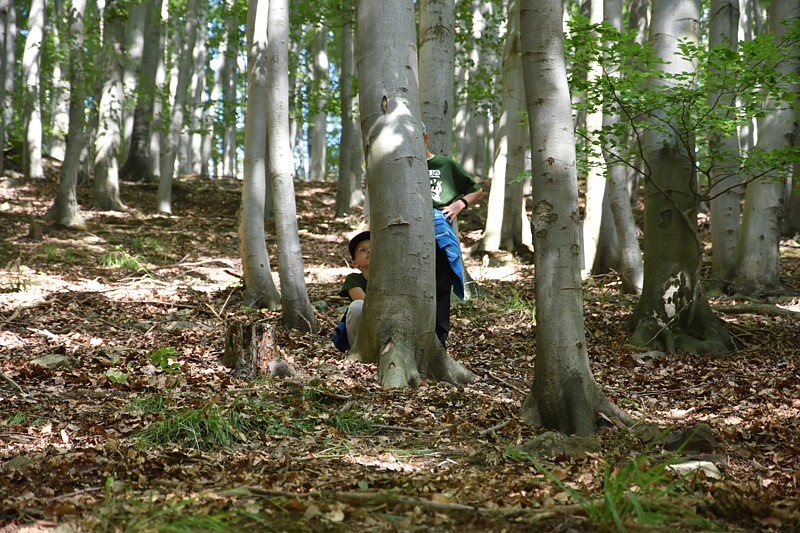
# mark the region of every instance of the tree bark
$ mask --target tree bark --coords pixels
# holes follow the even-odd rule
[[[167,214],[172,214],[171,197],[172,183],[175,172],[175,164],[181,131],[183,127],[188,88],[191,77],[193,52],[196,36],[198,19],[197,14],[197,0],[188,0],[185,16],[186,25],[181,30],[180,49],[177,55],[178,68],[177,79],[170,115],[170,120],[164,140],[161,156],[159,185],[157,203],[157,211]]]
[[[60,54],[52,58],[51,75],[52,88],[49,95],[51,108],[51,130],[49,138],[48,148],[49,156],[58,161],[64,161],[69,121],[70,90],[69,85],[69,65],[68,58],[62,58]],[[64,12],[63,0],[55,0],[51,5],[52,23],[48,25],[49,38],[53,41],[54,48],[59,51],[62,47],[63,30],[68,28],[68,22]]]
[[[158,65],[158,56],[161,49],[159,45],[163,37],[163,27],[161,19],[162,0],[147,0],[145,14],[144,38],[141,63],[138,74],[136,107],[133,114],[127,156],[120,170],[120,179],[124,181],[131,181],[136,182],[143,181],[154,182],[156,177],[153,173],[153,164],[151,158],[150,144],[151,126],[153,118],[156,83],[156,76]]]
[[[569,434],[589,434],[594,433],[598,412],[629,421],[628,417],[605,397],[591,374],[586,344],[580,271],[579,221],[575,143],[564,53],[560,0],[521,0],[521,18],[524,79],[532,149],[533,209],[532,230],[534,235],[536,314],[536,357],[532,387],[522,406],[521,416],[525,421]]]
[[[28,32],[22,62],[24,85],[24,95],[23,114],[24,118],[23,157],[23,174],[26,179],[40,179],[44,178],[42,162],[42,129],[40,95],[40,72],[41,50],[44,44],[43,40],[46,6],[45,0],[31,0],[28,24]]]
[[[121,119],[123,94],[121,62],[123,58],[122,43],[124,24],[121,2],[106,5],[103,15],[104,22],[103,73],[105,77],[100,100],[97,133],[95,141],[95,180],[93,192],[94,207],[104,210],[125,211],[126,207],[122,202],[120,197],[118,167],[117,161],[121,139]]]
[[[739,151],[738,138],[734,135],[723,136],[717,133],[712,133],[708,140],[712,166],[710,170],[710,214],[712,245],[712,267],[716,283],[726,283],[732,279],[736,268],[735,251],[739,233],[741,211],[740,207],[741,191],[741,180],[736,157]],[[710,14],[709,39],[709,49],[724,48],[737,52],[738,44],[739,0],[712,0]],[[732,109],[735,103],[735,95],[719,91],[709,92],[708,101],[712,109],[719,105],[728,110]],[[728,111],[725,118],[732,119],[732,113]]]
[[[749,182],[746,189],[743,219],[737,247],[738,273],[736,277],[736,291],[754,296],[784,290],[780,277],[780,243],[783,208],[784,184],[792,169],[784,167],[775,169],[762,178]],[[767,151],[795,145],[796,114],[793,106],[796,102],[798,85],[794,84],[786,93],[796,101],[781,101],[771,97],[765,104],[765,108],[776,110],[759,121],[757,149]],[[800,10],[800,0],[787,0],[770,4],[770,30],[779,42],[788,30],[783,22],[797,17]],[[798,60],[795,47],[779,65],[777,71],[782,75],[797,74]]]
[[[0,0],[0,30],[2,34],[0,38],[0,79],[0,141],[4,146],[7,139],[7,131],[12,123],[14,114],[12,105],[15,82],[15,58],[17,30],[16,23],[16,12],[13,0]],[[4,151],[0,149],[0,175],[5,175],[5,160]]]
[[[269,163],[272,180],[275,215],[282,308],[282,324],[289,328],[316,333],[318,329],[318,324],[308,296],[304,279],[304,269],[298,231],[293,182],[293,157],[290,149],[289,134],[288,44],[289,36],[289,0],[269,0],[267,87]]]
[[[339,160],[340,165],[336,204],[336,217],[343,217],[350,213],[352,208],[363,203],[364,194],[361,188],[363,152],[360,128],[353,110],[357,102],[355,93],[356,73],[355,42],[355,23],[353,10],[347,9],[342,12],[341,45],[340,92],[342,119],[341,140]]]
[[[417,76],[417,61],[414,5],[411,0],[357,0],[359,97],[367,163],[367,179],[371,210],[371,235],[372,246],[369,287],[364,306],[364,318],[351,356],[366,362],[378,363],[381,382],[388,387],[416,386],[425,377],[460,384],[471,382],[475,376],[445,353],[434,332],[435,251],[431,200],[421,128]]]
[[[618,151],[626,148],[625,138],[612,132],[604,147],[604,154],[607,170],[608,190],[609,202],[612,213],[619,245],[620,271],[623,292],[634,294],[641,294],[643,282],[643,265],[641,251],[636,234],[636,227],[630,203],[627,185],[627,167],[622,160]],[[621,32],[622,9],[620,0],[604,0],[604,19],[615,28]],[[619,111],[615,103],[606,101],[604,105],[603,125],[609,129],[620,121]],[[606,74],[612,80],[618,77],[617,71]]]
[[[89,141],[88,135],[85,131],[85,117],[84,64],[86,60],[84,49],[85,16],[86,0],[72,0],[68,15],[69,25],[69,82],[70,92],[69,97],[68,142],[62,167],[57,196],[54,203],[44,217],[67,228],[82,228],[86,225],[79,210],[76,191],[81,154]]]
[[[264,206],[267,163],[266,159],[267,105],[267,40],[268,2],[261,0],[249,0],[247,25],[248,67],[248,95],[245,119],[244,178],[238,231],[245,289],[243,305],[254,308],[265,307],[276,310],[280,304],[280,297],[273,281],[265,242],[264,221]]]
[[[421,0],[419,7],[419,74],[420,102],[422,117],[428,132],[428,149],[435,154],[451,156],[453,148],[454,79],[453,75],[455,59],[455,7],[454,0]]]
[[[314,30],[314,37],[311,49],[311,58],[310,73],[313,87],[312,92],[314,96],[312,105],[313,111],[312,122],[308,125],[309,149],[309,181],[324,181],[326,176],[327,158],[327,113],[326,109],[327,101],[328,75],[327,36],[327,24],[321,21]]]
[[[208,177],[209,173],[208,164],[208,159],[204,157],[203,148],[204,139],[209,133],[204,120],[209,114],[205,111],[204,96],[207,90],[205,71],[208,54],[208,27],[206,7],[201,7],[199,15],[198,28],[196,32],[196,38],[194,46],[194,54],[189,95],[191,99],[188,140],[189,148],[188,152],[190,173],[196,176]]]
[[[138,104],[138,95],[140,89],[150,90],[139,86],[139,72],[143,65],[143,56],[146,43],[147,20],[150,1],[133,2],[129,8],[125,31],[125,49],[127,53],[123,68],[124,103],[122,113],[122,136],[123,140],[121,153],[127,158],[131,144],[133,130],[135,110]]]
[[[696,223],[698,198],[696,193],[698,187],[694,161],[693,133],[682,126],[687,123],[678,110],[674,115],[667,115],[664,109],[656,112],[656,122],[647,131],[644,138],[643,154],[650,172],[645,185],[644,252],[644,282],[642,294],[631,319],[635,329],[630,342],[635,345],[668,352],[727,353],[734,349],[734,343],[719,319],[713,314],[703,291],[701,276],[702,247]],[[665,61],[660,67],[667,73],[694,73],[694,65],[677,54],[680,40],[697,43],[700,12],[699,0],[654,0],[651,27],[651,39],[657,56]],[[650,79],[651,87],[668,91],[670,82],[666,79]]]

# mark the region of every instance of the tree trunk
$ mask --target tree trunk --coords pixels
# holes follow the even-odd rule
[[[526,247],[523,228],[529,224],[524,208],[523,186],[524,182],[522,177],[525,163],[526,127],[523,121],[524,105],[524,92],[519,32],[519,0],[510,0],[508,8],[508,30],[503,55],[500,116],[495,131],[495,141],[494,160],[486,223],[482,239],[473,250],[496,251],[502,248],[514,253],[524,251]]]
[[[13,0],[0,0],[0,31],[2,31],[2,40],[0,44],[0,77],[0,112],[2,116],[0,120],[0,142],[4,146],[7,139],[7,132],[13,120],[13,98],[15,78],[16,36],[17,38],[16,12]],[[0,149],[0,175],[5,175],[5,162],[4,151]]]
[[[124,181],[143,181],[154,182],[156,177],[152,174],[153,166],[151,159],[150,144],[151,125],[153,116],[156,85],[156,77],[160,48],[159,44],[162,38],[163,30],[161,19],[162,0],[147,0],[145,14],[144,38],[141,65],[138,73],[139,79],[137,83],[137,100],[130,133],[129,147],[125,161],[120,170],[120,179]]]
[[[144,49],[146,45],[147,20],[150,0],[139,2],[133,2],[130,6],[125,32],[125,49],[127,53],[123,73],[124,99],[122,121],[122,136],[123,140],[122,153],[127,158],[131,145],[133,131],[135,110],[138,104],[138,95],[140,90],[152,90],[152,85],[147,88],[139,86],[139,70],[144,67],[143,62]]]
[[[239,46],[239,30],[232,12],[236,0],[225,0],[226,14],[225,26],[227,47],[224,56],[222,96],[223,100],[222,113],[223,133],[222,138],[222,146],[223,176],[238,177],[236,134],[237,83],[237,58]]]
[[[739,0],[739,9],[738,42],[746,41],[744,42],[752,41],[754,34],[755,3],[754,0]],[[756,141],[754,141],[757,125],[756,119],[752,118],[748,123],[739,126],[739,148],[742,153],[748,153],[753,147]]]
[[[793,173],[788,188],[783,228],[783,234],[788,237],[796,240],[800,240],[800,163],[795,162],[793,166]]]
[[[473,381],[474,375],[447,355],[435,335],[434,305],[435,271],[435,251],[430,189],[423,146],[418,95],[415,15],[412,0],[357,0],[359,95],[363,134],[366,141],[367,179],[371,207],[371,236],[372,246],[369,291],[365,299],[364,316],[352,355],[366,362],[378,363],[381,382],[388,387],[416,386],[425,377],[459,384]]]
[[[51,74],[52,88],[50,94],[51,114],[51,128],[49,146],[48,151],[51,158],[64,162],[69,120],[70,89],[69,84],[69,64],[67,58],[63,58],[59,54],[52,59]],[[67,26],[67,18],[64,14],[63,0],[55,0],[51,7],[53,22],[47,26],[52,40],[55,50],[63,49],[61,44],[63,31]]]
[[[68,142],[62,167],[57,196],[54,203],[45,215],[46,219],[69,228],[83,228],[85,224],[78,207],[76,190],[81,154],[89,141],[88,134],[84,131],[85,117],[84,65],[86,60],[84,49],[84,23],[86,0],[72,0],[68,15],[69,39],[69,95]]]
[[[166,71],[166,48],[167,32],[166,23],[170,17],[170,2],[162,1],[160,14],[161,26],[159,33],[156,73],[155,80],[155,93],[153,105],[152,121],[150,127],[150,154],[149,158],[150,168],[148,175],[160,180],[161,172],[161,149],[163,138],[162,130],[165,128],[164,121],[168,119],[165,103],[169,90]]]
[[[233,370],[236,377],[242,379],[252,379],[270,375],[270,363],[281,356],[275,338],[275,328],[268,324],[257,322],[246,324],[236,321],[228,325],[222,362],[224,366]]]
[[[44,44],[43,40],[46,6],[45,0],[31,0],[28,24],[28,31],[22,63],[24,86],[24,98],[23,113],[24,119],[23,174],[26,179],[39,179],[44,178],[42,162],[42,129],[40,95],[40,72],[41,50]]]
[[[666,352],[725,353],[733,350],[734,344],[721,322],[712,312],[702,288],[701,272],[702,246],[697,227],[697,177],[694,164],[693,133],[682,127],[687,122],[678,112],[670,117],[660,110],[656,122],[667,125],[663,128],[649,127],[645,135],[642,151],[650,172],[645,185],[644,252],[644,284],[642,294],[632,317],[635,330],[631,339],[632,344]],[[654,0],[651,27],[651,39],[657,56],[666,61],[660,67],[667,73],[694,72],[694,65],[678,56],[679,40],[697,43],[700,11],[699,0]],[[651,86],[669,90],[668,80],[650,79]]]
[[[783,208],[784,184],[792,169],[784,167],[775,169],[762,178],[752,181],[747,185],[742,226],[737,247],[738,269],[736,280],[737,292],[753,295],[759,295],[783,290],[780,278],[780,243]],[[757,149],[765,151],[794,146],[796,130],[796,115],[792,101],[778,101],[769,97],[764,108],[776,110],[759,121]],[[797,17],[800,10],[800,0],[786,0],[782,2],[772,2],[770,9],[770,29],[778,42],[789,29],[783,22]],[[777,70],[784,75],[797,74],[798,62],[796,49],[792,48],[785,59],[780,62]],[[784,93],[796,99],[798,85],[795,85]]]
[[[314,31],[315,31],[312,47],[310,51],[312,59],[310,67],[313,87],[312,120],[308,127],[310,165],[309,170],[309,181],[324,181],[326,176],[327,136],[327,114],[326,107],[327,103],[328,75],[327,34],[327,24],[320,22]]]
[[[198,21],[197,10],[197,0],[188,0],[185,17],[186,24],[181,40],[181,47],[177,56],[178,66],[178,74],[170,116],[170,119],[161,156],[159,185],[157,203],[157,210],[162,213],[171,214],[171,192],[180,135],[183,128],[185,109],[187,99],[188,87],[192,71],[192,61]]]
[[[530,123],[534,209],[532,228],[534,237],[536,313],[536,350],[535,375],[531,390],[522,407],[521,416],[525,421],[569,434],[589,434],[594,433],[598,412],[628,421],[628,417],[606,398],[591,374],[585,338],[579,252],[579,221],[575,144],[564,54],[560,0],[521,0],[522,50],[526,100]]]
[[[288,48],[289,32],[289,0],[269,0],[267,86],[269,164],[272,181],[277,239],[278,259],[282,301],[282,324],[289,328],[316,333],[318,325],[304,282],[304,269],[298,231],[293,181],[293,157],[290,149],[289,130]]]
[[[712,133],[708,140],[712,166],[710,170],[710,214],[712,245],[713,271],[716,282],[727,282],[731,280],[736,269],[735,251],[739,233],[740,215],[741,179],[736,158],[739,149],[737,136]],[[712,0],[711,4],[709,34],[709,49],[722,48],[737,51],[738,20],[739,16],[738,0]],[[713,110],[718,104],[727,110],[734,109],[735,95],[720,90],[709,92],[708,101]],[[733,119],[729,110],[726,114],[727,119]]]
[[[354,85],[356,81],[355,39],[355,28],[354,11],[348,9],[342,12],[341,49],[340,92],[342,119],[341,140],[339,161],[340,165],[336,204],[336,217],[343,217],[350,213],[352,208],[363,203],[364,194],[361,188],[363,152],[360,128],[353,110],[357,103]]]
[[[419,33],[419,83],[422,118],[428,133],[428,149],[435,154],[451,156],[453,148],[454,73],[455,51],[455,9],[454,0],[421,0],[419,7],[420,14]]]
[[[609,202],[612,213],[619,245],[620,271],[623,292],[634,294],[641,294],[643,282],[643,266],[640,247],[636,235],[636,227],[629,199],[629,193],[627,187],[627,168],[618,151],[625,149],[625,139],[620,135],[612,133],[604,148],[604,155],[608,174],[607,179]],[[620,32],[622,28],[621,23],[622,14],[621,0],[604,0],[604,19]],[[613,102],[604,102],[603,126],[609,129],[620,121],[618,109]],[[619,74],[615,71],[606,74],[613,79]]]
[[[238,231],[245,287],[243,305],[253,308],[265,307],[276,310],[280,305],[280,297],[273,281],[265,242],[264,221],[264,206],[266,173],[267,93],[267,37],[268,3],[263,0],[249,0],[247,28],[248,72],[248,94],[245,118],[244,179]]]
[[[191,98],[191,108],[189,138],[189,161],[190,173],[196,176],[209,176],[208,159],[203,157],[203,145],[205,126],[204,121],[207,114],[204,107],[204,96],[207,90],[205,72],[208,53],[208,26],[206,8],[202,7],[200,11],[199,21],[194,48],[194,56],[190,94]]]
[[[104,11],[103,66],[104,81],[100,101],[97,133],[95,141],[95,179],[93,197],[95,207],[102,210],[124,211],[126,207],[120,199],[118,167],[117,161],[121,139],[120,124],[122,109],[123,90],[122,83],[122,67],[121,62],[123,58],[122,43],[124,27],[124,12],[119,2],[107,6]]]

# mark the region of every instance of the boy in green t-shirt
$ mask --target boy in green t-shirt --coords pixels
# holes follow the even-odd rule
[[[348,244],[348,249],[351,255],[353,267],[360,271],[348,274],[345,279],[339,296],[350,298],[351,302],[335,332],[332,339],[337,348],[343,351],[347,350],[354,344],[360,325],[364,300],[369,276],[370,252],[370,231],[362,231],[353,237]]]

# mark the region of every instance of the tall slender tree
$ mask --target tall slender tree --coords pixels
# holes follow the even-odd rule
[[[453,119],[455,90],[453,77],[455,57],[455,9],[454,0],[421,0],[419,6],[419,40],[420,102],[422,114],[428,133],[428,149],[435,154],[451,156],[453,148]]]
[[[313,38],[310,50],[309,69],[312,82],[312,92],[315,96],[312,99],[313,114],[308,129],[309,163],[309,180],[314,181],[322,181],[326,178],[327,156],[327,95],[329,74],[328,73],[329,63],[327,49],[327,42],[328,30],[326,22],[321,21],[315,26]]]
[[[304,270],[298,232],[293,181],[293,163],[289,139],[288,43],[289,35],[289,0],[269,0],[267,84],[269,167],[272,178],[278,253],[279,273],[281,284],[282,321],[285,326],[304,331],[317,332],[318,325],[304,282]]]
[[[79,210],[76,191],[81,154],[89,141],[89,137],[85,130],[85,113],[84,66],[86,59],[84,45],[86,0],[72,0],[68,13],[69,29],[69,85],[70,89],[69,100],[68,141],[59,181],[58,192],[55,201],[44,217],[68,228],[82,228],[85,223]]]
[[[521,35],[526,100],[529,117],[532,155],[533,201],[532,231],[534,236],[536,313],[536,348],[535,375],[531,390],[523,403],[521,417],[528,422],[570,434],[590,434],[595,431],[597,414],[602,413],[628,421],[628,416],[608,400],[593,377],[589,364],[585,333],[580,267],[579,221],[576,158],[569,90],[567,83],[563,38],[560,0],[521,0]]]
[[[44,177],[42,162],[42,127],[40,93],[40,73],[41,51],[43,44],[46,4],[45,0],[31,0],[28,22],[28,30],[22,62],[24,82],[24,96],[23,105],[24,125],[23,174],[28,179],[39,179]]]
[[[102,57],[104,78],[100,100],[97,131],[95,142],[95,179],[93,191],[93,203],[98,209],[121,211],[127,209],[120,198],[118,160],[121,138],[121,125],[123,98],[122,73],[122,61],[124,57],[122,47],[124,28],[124,3],[119,1],[108,4],[103,11],[104,28]]]
[[[245,118],[244,163],[244,175],[238,233],[245,288],[243,303],[247,307],[277,309],[280,304],[280,296],[273,282],[265,241],[264,222],[264,208],[267,166],[266,154],[267,110],[267,31],[269,2],[265,0],[249,0],[247,26],[247,53],[248,96]]]

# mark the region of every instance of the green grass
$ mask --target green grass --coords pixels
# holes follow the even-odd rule
[[[100,265],[103,266],[123,269],[129,271],[137,271],[145,269],[140,256],[136,255],[132,255],[126,251],[119,245],[114,245],[100,256],[99,261]]]
[[[166,410],[167,404],[167,400],[160,392],[138,396],[131,401],[128,406],[128,412],[136,412],[145,414],[162,413]]]
[[[634,457],[615,465],[612,453],[602,464],[602,471],[596,476],[601,481],[598,487],[578,489],[568,486],[534,458],[523,451],[511,448],[505,452],[505,457],[516,462],[530,461],[550,480],[571,496],[573,500],[585,510],[593,525],[601,530],[625,531],[630,528],[699,527],[708,530],[720,530],[713,522],[697,514],[695,504],[703,499],[703,495],[696,495],[685,479],[668,471],[668,466],[675,462],[675,458],[653,461],[647,449]]]

